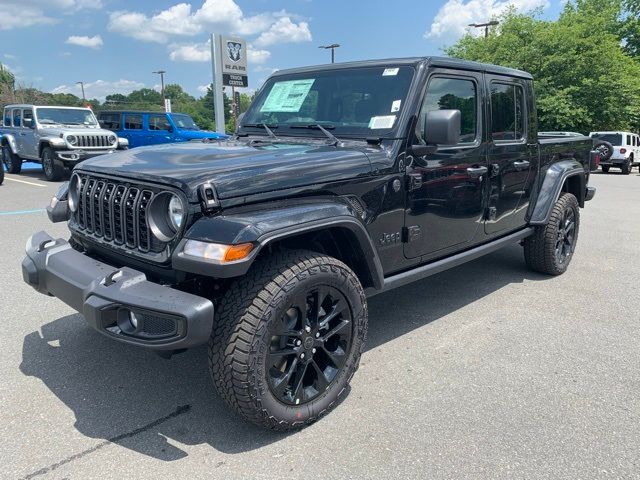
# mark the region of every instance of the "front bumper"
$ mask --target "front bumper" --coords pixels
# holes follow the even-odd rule
[[[84,150],[80,149],[72,150],[56,150],[55,152],[58,158],[59,159],[65,162],[79,162],[97,156],[112,153],[117,149],[115,148],[109,148],[111,149],[95,150]]]
[[[54,296],[84,315],[87,322],[100,332],[118,341],[157,350],[176,350],[190,347],[207,342],[212,330],[214,307],[210,300],[148,281],[143,273],[126,267],[119,269],[93,259],[75,250],[63,239],[54,239],[42,230],[28,239],[26,247],[27,254],[22,263],[23,280],[43,294]],[[131,311],[135,314],[137,327],[131,323]]]

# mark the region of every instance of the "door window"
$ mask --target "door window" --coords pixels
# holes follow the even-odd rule
[[[13,112],[13,126],[16,127],[20,127],[21,125],[21,110],[19,109],[14,109]]]
[[[460,143],[472,143],[476,139],[478,131],[477,124],[477,92],[476,83],[470,79],[443,77],[434,77],[429,83],[420,113],[419,120],[416,130],[416,135],[423,143],[425,136],[424,127],[427,113],[434,110],[453,109],[461,110],[461,130]]]
[[[23,118],[25,119],[29,119],[33,120],[33,111],[30,109],[27,109],[23,110]]]
[[[168,120],[165,115],[149,115],[149,130],[154,131],[170,131],[171,126]]]
[[[120,117],[122,116],[118,113],[105,113],[100,115],[101,127],[112,130],[120,130],[121,124]]]
[[[125,129],[130,130],[142,130],[143,127],[142,122],[142,115],[134,114],[125,115],[125,119],[124,121],[125,125]]]
[[[630,146],[631,144],[631,135],[627,135],[626,138],[626,144]]]
[[[491,82],[492,138],[495,141],[515,141],[522,140],[525,136],[525,116],[524,95],[522,87],[518,85]]]
[[[6,127],[10,127],[11,125],[11,110],[9,109],[4,109],[4,116],[3,125]]]

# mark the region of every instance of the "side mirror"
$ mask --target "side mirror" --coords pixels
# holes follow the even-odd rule
[[[173,133],[174,131],[174,130],[173,126],[169,125],[167,129],[167,130],[169,133]]]
[[[461,114],[460,110],[435,110],[427,112],[424,122],[424,137],[427,144],[444,145],[454,145],[459,143],[461,132]]]
[[[23,121],[23,125],[24,127],[33,129],[34,127],[34,125],[33,118],[24,118]]]

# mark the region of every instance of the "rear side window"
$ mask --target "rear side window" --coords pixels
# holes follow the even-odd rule
[[[525,137],[525,117],[524,95],[522,87],[518,85],[507,84],[492,82],[491,87],[492,134],[493,141],[509,141],[520,140]]]
[[[631,135],[627,135],[626,137],[627,141],[626,143],[627,145],[631,145]]]
[[[3,124],[4,126],[9,127],[11,126],[11,110],[9,109],[4,109],[4,113]]]
[[[33,120],[33,111],[29,109],[25,109],[24,111],[23,109],[23,118],[25,119],[29,119]]]
[[[440,77],[434,77],[429,83],[420,114],[420,121],[417,127],[416,135],[421,139],[425,138],[422,130],[427,113],[434,110],[453,109],[460,110],[462,118],[461,121],[461,132],[460,143],[469,143],[475,141],[477,134],[477,91],[475,82],[471,79]]]
[[[100,122],[103,128],[114,130],[120,130],[121,124],[121,115],[118,113],[104,113],[100,115]]]
[[[142,115],[136,114],[127,114],[124,121],[125,125],[125,129],[130,130],[142,130],[143,126],[142,125]]]
[[[171,126],[168,120],[165,115],[149,115],[149,130],[154,131],[168,131]]]
[[[14,109],[13,112],[13,126],[16,127],[20,127],[21,125],[21,110],[19,109]]]

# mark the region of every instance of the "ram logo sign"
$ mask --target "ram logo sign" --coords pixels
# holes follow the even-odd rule
[[[245,87],[248,85],[247,72],[247,57],[246,44],[245,40],[237,38],[220,37],[220,47],[223,78],[223,85],[228,86]]]
[[[226,44],[227,48],[227,52],[229,59],[233,62],[239,62],[241,58],[242,48],[242,44],[238,42],[232,41],[227,41]]]

